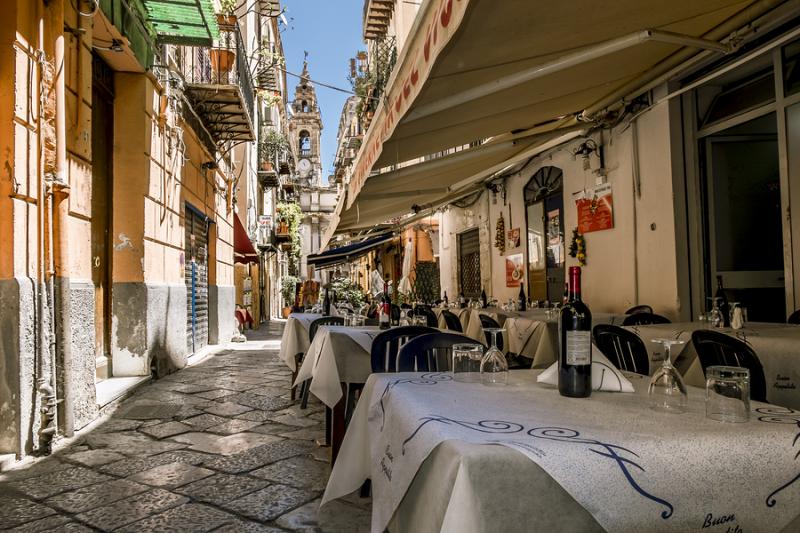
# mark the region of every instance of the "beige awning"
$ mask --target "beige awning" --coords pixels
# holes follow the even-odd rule
[[[784,2],[780,0],[635,0],[554,2],[539,0],[431,0],[424,2],[356,160],[345,204],[349,208],[360,203],[359,225],[378,216],[378,211],[360,197],[368,193],[374,200],[393,190],[389,179],[369,175],[376,170],[470,142],[522,130],[540,131],[572,125],[581,112],[603,108],[668,72],[698,53],[722,54],[730,50],[722,40],[752,20]],[[442,187],[437,180],[456,173],[455,166],[428,177],[426,188]],[[373,179],[386,185],[379,188],[367,187]],[[342,224],[348,223],[348,210],[342,213]],[[467,170],[466,177],[478,170],[477,166]]]
[[[440,206],[474,189],[475,185],[487,177],[517,163],[525,161],[544,151],[582,135],[584,126],[556,132],[527,136],[506,136],[497,138],[485,144],[441,157],[370,177],[355,202],[347,209],[342,197],[333,218],[332,223],[323,240],[326,244],[334,233],[353,232],[403,217],[417,211]]]

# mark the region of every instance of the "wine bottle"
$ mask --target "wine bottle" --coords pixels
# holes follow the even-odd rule
[[[385,280],[383,293],[381,297],[380,311],[379,316],[379,326],[381,330],[389,329],[390,325],[391,304],[389,299],[388,290],[388,284]]]
[[[566,304],[569,300],[569,283],[565,281],[564,288],[564,289],[562,301],[562,305]]]
[[[459,307],[463,309],[464,308],[466,307],[466,299],[462,290],[459,294],[459,299],[458,297],[459,303]]]
[[[715,295],[715,297],[719,298],[719,303],[718,305],[720,313],[722,317],[724,327],[730,327],[730,306],[726,296],[721,275],[717,275],[717,289]]]
[[[449,307],[449,302],[448,298],[447,293],[448,292],[444,291],[443,301],[444,305],[445,308]]]
[[[330,316],[331,301],[330,300],[329,294],[329,290],[326,286],[325,291],[323,303],[323,312],[324,316]]]
[[[519,311],[526,311],[527,301],[524,288],[524,283],[521,283],[519,292],[518,297],[518,307],[517,305]]]
[[[581,298],[581,267],[569,267],[570,281],[569,300],[561,311],[559,325],[559,362],[558,385],[560,394],[564,396],[581,398],[590,396],[592,387],[591,368],[591,352],[592,348],[591,331],[591,312]]]
[[[488,299],[486,294],[485,289],[482,289],[481,294],[481,298],[482,308],[484,308],[484,309],[488,307]]]

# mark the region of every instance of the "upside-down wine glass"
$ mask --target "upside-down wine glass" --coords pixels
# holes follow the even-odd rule
[[[504,328],[484,328],[484,331],[491,335],[491,346],[484,355],[481,361],[480,367],[481,381],[484,385],[507,385],[508,375],[508,363],[504,354],[497,348],[497,334],[502,332]]]
[[[685,341],[673,338],[656,338],[651,341],[664,345],[664,358],[661,366],[652,377],[649,385],[648,392],[650,407],[655,410],[668,413],[682,413],[686,410],[687,402],[687,389],[679,372],[672,366],[671,357],[671,347],[675,345],[683,345]]]

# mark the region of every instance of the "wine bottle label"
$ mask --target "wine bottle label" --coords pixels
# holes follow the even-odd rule
[[[570,365],[586,365],[591,364],[591,331],[566,331],[566,362]]]

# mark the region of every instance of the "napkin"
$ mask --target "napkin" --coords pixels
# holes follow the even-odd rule
[[[630,382],[602,353],[593,343],[592,348],[592,389],[596,391],[621,392],[634,392],[634,388]],[[537,382],[558,386],[558,363],[557,361],[537,376]]]
[[[735,307],[733,312],[733,316],[731,322],[731,327],[736,330],[740,329],[744,326],[743,313],[741,307]]]

